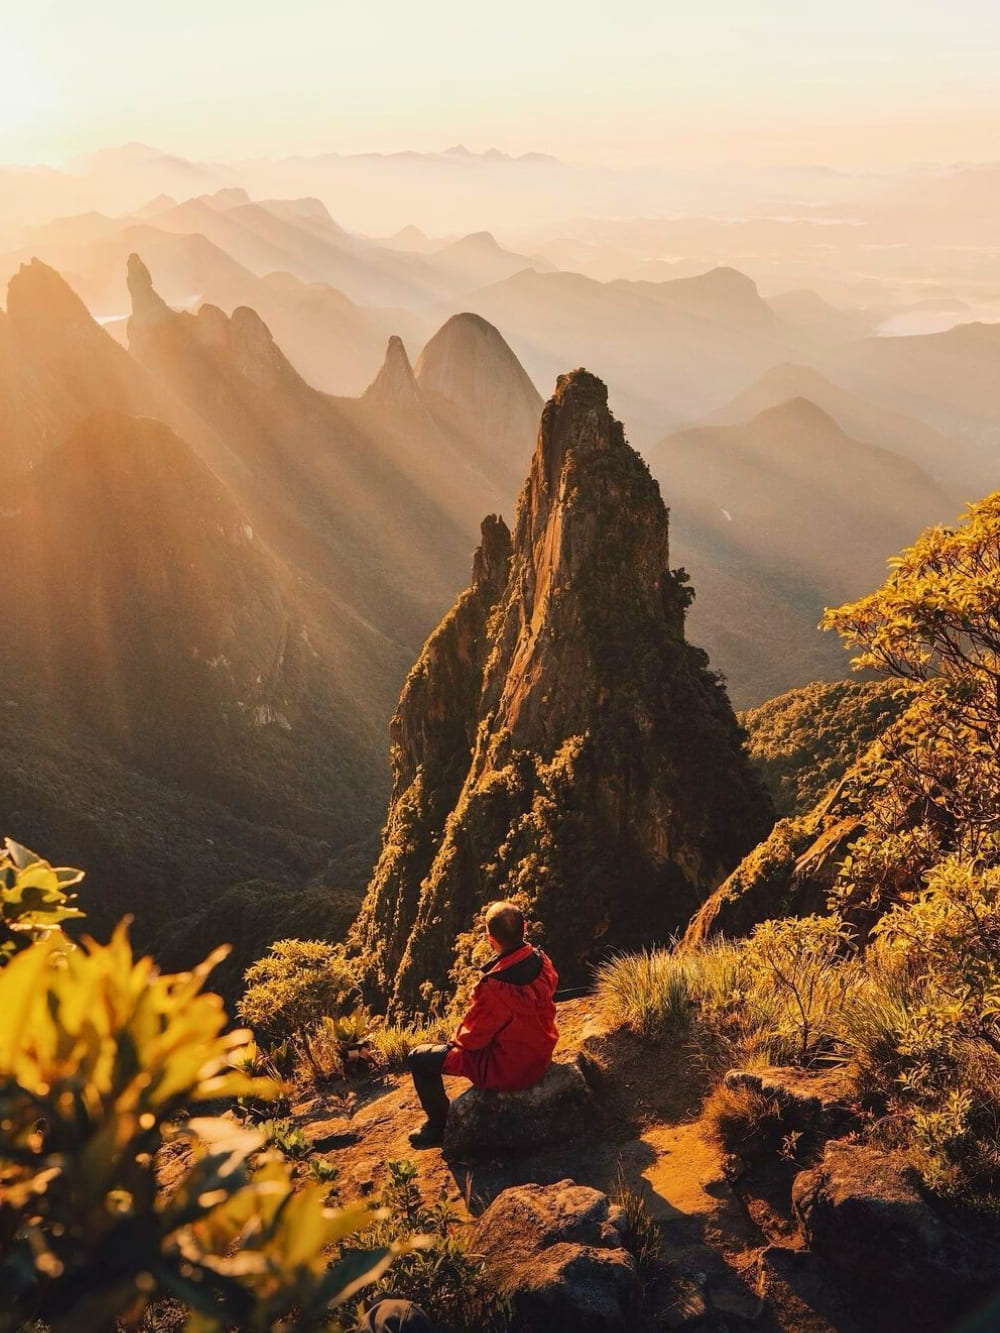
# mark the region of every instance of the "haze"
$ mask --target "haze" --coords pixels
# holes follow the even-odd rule
[[[78,153],[134,138],[198,159],[293,152],[429,150],[460,141],[475,149],[542,150],[583,162],[628,165],[770,164],[813,161],[852,166],[992,157],[1000,124],[995,92],[1000,16],[992,0],[900,0],[750,4],[745,0],[713,0],[699,5],[653,0],[626,0],[614,6],[583,0],[512,0],[501,8],[443,0],[421,5],[389,0],[377,6],[297,0],[276,7],[257,0],[153,0],[138,11],[124,0],[105,0],[83,7],[65,0],[6,7],[0,17],[0,160],[60,164]]]
[[[372,864],[388,791],[387,727],[420,646],[466,587],[485,514],[513,520],[546,400],[565,373],[583,367],[584,398],[604,394],[669,505],[669,565],[686,569],[696,594],[684,627],[741,710],[850,671],[840,642],[816,628],[823,611],[878,586],[890,556],[995,487],[1000,434],[1000,113],[994,88],[1000,19],[985,3],[705,4],[385,5],[200,3],[72,6],[46,0],[0,16],[0,604],[19,631],[0,653],[1,776],[15,833],[115,887],[102,906],[108,927],[143,894],[168,893],[213,846],[212,892],[262,878],[279,885],[298,932],[329,930],[328,897],[304,918],[297,890],[332,855],[345,930]],[[213,895],[185,900],[175,945],[181,961],[228,933],[231,914]],[[245,964],[285,927],[271,903],[243,942]],[[38,754],[71,780],[54,805]]]

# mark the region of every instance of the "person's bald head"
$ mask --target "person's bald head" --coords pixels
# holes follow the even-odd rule
[[[508,901],[499,901],[491,904],[487,910],[485,920],[487,930],[493,943],[501,952],[515,948],[524,943],[525,921],[521,910],[514,904]]]

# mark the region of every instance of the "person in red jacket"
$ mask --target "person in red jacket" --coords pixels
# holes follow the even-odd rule
[[[412,1051],[408,1061],[417,1094],[427,1118],[423,1127],[408,1137],[416,1149],[442,1145],[449,1106],[442,1074],[466,1077],[475,1087],[508,1091],[527,1088],[538,1082],[548,1069],[558,1037],[554,997],[559,978],[548,956],[525,940],[523,914],[513,903],[494,902],[486,912],[486,926],[494,957],[473,990],[471,1003],[450,1044],[419,1046]]]

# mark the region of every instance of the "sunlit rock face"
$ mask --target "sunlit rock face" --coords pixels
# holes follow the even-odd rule
[[[512,539],[498,519],[487,519],[471,585],[428,641],[407,682],[392,724],[394,783],[382,851],[357,928],[373,995],[397,1012],[412,1010],[445,984],[478,908],[495,897],[521,893],[564,977],[582,976],[591,960],[609,946],[667,938],[769,826],[770,802],[750,772],[729,701],[703,655],[684,640],[685,583],[669,569],[667,512],[655,482],[610,412],[604,383],[582,369],[561,377],[544,412]]]

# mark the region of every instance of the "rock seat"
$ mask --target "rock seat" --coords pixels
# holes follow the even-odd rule
[[[579,1062],[552,1064],[543,1079],[531,1088],[515,1092],[507,1092],[470,1088],[453,1101],[447,1124],[444,1149],[446,1156],[475,1157],[520,1153],[579,1137],[595,1127],[597,1116],[594,1096]]]

